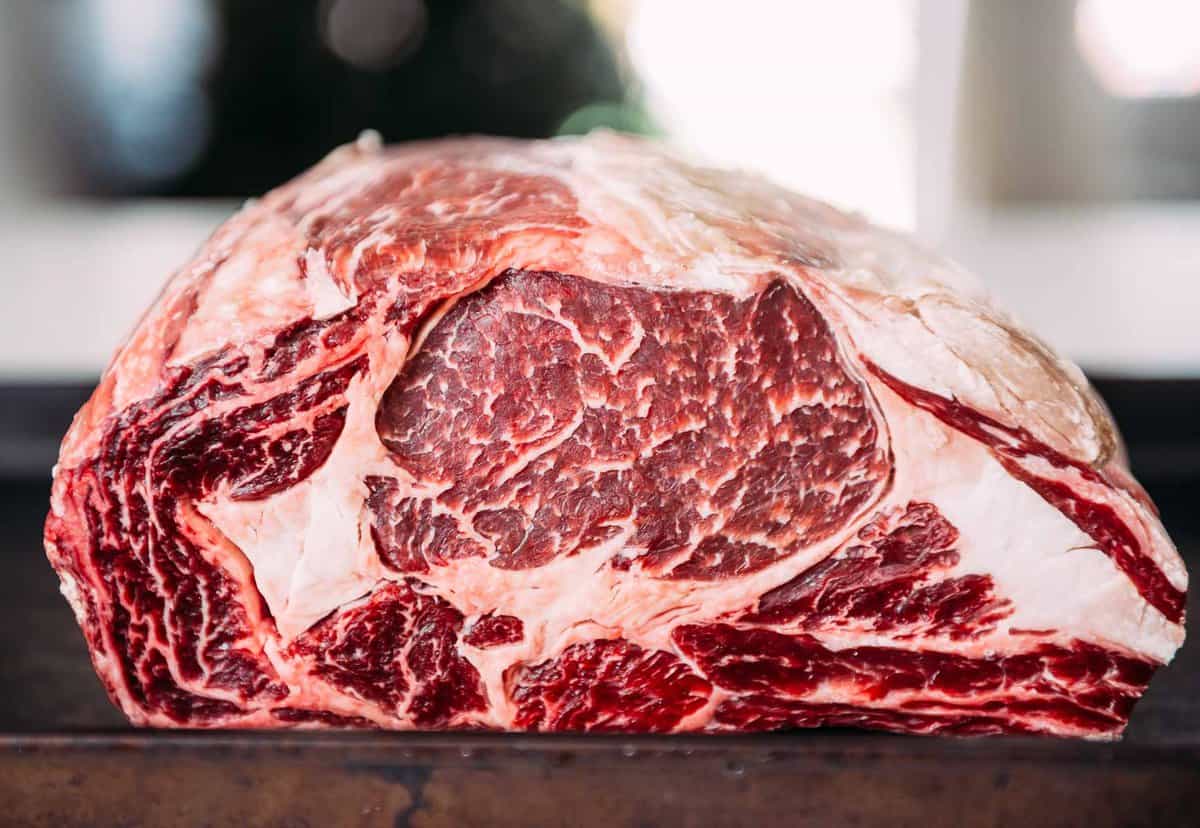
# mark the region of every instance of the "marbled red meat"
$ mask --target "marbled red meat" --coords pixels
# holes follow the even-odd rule
[[[719,579],[753,572],[832,535],[879,495],[889,469],[862,387],[842,369],[832,335],[810,303],[780,282],[743,301],[710,292],[670,292],[597,285],[578,277],[549,273],[510,272],[454,305],[383,396],[376,420],[380,438],[422,497],[374,499],[370,508],[382,558],[402,571],[439,557],[486,556],[492,566],[522,570],[619,539],[642,570],[670,578]],[[373,495],[399,489],[392,480],[372,483]],[[756,447],[754,453],[739,457],[741,445]],[[837,444],[839,451],[822,451],[822,442]]]
[[[506,692],[517,706],[513,725],[522,729],[553,731],[668,732],[679,728],[685,718],[708,705],[712,685],[675,655],[661,650],[649,651],[620,640],[601,640],[573,645],[556,658],[538,665],[517,664],[505,673]]]
[[[109,693],[135,724],[198,727],[356,727],[665,732],[849,725],[919,733],[1038,733],[1108,738],[1120,733],[1152,674],[1182,643],[1186,572],[1146,497],[1127,474],[1116,428],[1082,376],[994,308],[969,276],[900,237],[749,176],[692,167],[651,143],[603,135],[548,143],[465,139],[383,150],[368,137],[239,212],[172,281],[119,352],[63,442],[46,529],[47,550]]]
[[[880,515],[860,529],[855,540],[825,560],[761,596],[755,608],[741,617],[746,622],[811,630],[839,628],[884,631],[898,638],[937,633],[953,639],[975,638],[994,629],[996,623],[1011,613],[1009,602],[994,595],[992,579],[983,573],[944,578],[961,560],[954,548],[959,534],[930,503],[912,503],[894,515]]]

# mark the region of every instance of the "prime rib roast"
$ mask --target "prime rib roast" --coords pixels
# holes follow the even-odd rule
[[[44,540],[109,695],[134,724],[171,727],[358,727],[548,731],[741,731],[835,725],[920,733],[1118,736],[1155,670],[1183,641],[1186,571],[1145,493],[1130,476],[1115,424],[1080,372],[995,308],[970,275],[902,237],[746,174],[695,168],[652,143],[606,134],[541,142],[469,138],[385,148],[370,134],[238,212],[175,277],[118,352],[62,444]]]

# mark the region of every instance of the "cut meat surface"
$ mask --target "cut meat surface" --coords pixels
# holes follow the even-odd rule
[[[687,715],[705,707],[712,692],[712,685],[672,654],[660,650],[648,651],[618,638],[572,645],[556,659],[532,666],[518,665],[506,674],[507,692],[518,707],[513,725],[525,729],[566,731],[579,730],[630,732],[667,732],[678,728]]]
[[[472,138],[384,149],[369,135],[241,211],[175,276],[118,353],[61,446],[45,543],[109,694],[135,724],[176,727],[357,727],[631,732],[740,731],[831,725],[943,734],[1037,733],[1116,738],[1152,676],[1182,644],[1187,573],[1147,498],[1128,473],[1115,425],[1080,373],[993,307],[971,276],[893,234],[747,175],[693,167],[653,143],[603,134],[541,143]]]
[[[776,626],[786,624],[805,630],[839,627],[878,631],[886,630],[896,636],[936,633],[963,639],[979,637],[1012,611],[1008,601],[995,597],[990,576],[980,573],[947,578],[943,574],[954,569],[960,559],[954,548],[959,533],[929,504],[909,504],[902,514],[879,517],[861,529],[855,542],[761,597],[756,608],[742,617],[748,622]]]
[[[492,566],[513,569],[536,567],[589,547],[619,544],[622,565],[664,577],[710,580],[751,573],[834,534],[877,495],[887,477],[887,461],[862,389],[840,366],[834,339],[810,303],[780,282],[745,300],[707,292],[667,292],[600,285],[558,274],[508,272],[455,306],[439,323],[385,394],[377,416],[378,432],[415,496],[375,497],[371,510],[384,564],[419,572],[442,557],[486,556]],[[372,482],[373,495],[400,491],[393,479]]]

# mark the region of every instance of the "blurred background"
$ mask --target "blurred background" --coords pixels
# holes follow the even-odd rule
[[[12,688],[38,687],[2,709],[0,730],[124,726],[93,680],[81,641],[40,550],[50,471],[63,432],[112,352],[169,276],[243,200],[287,179],[370,127],[392,142],[459,133],[550,136],[604,127],[663,136],[712,163],[756,169],[792,187],[915,234],[980,273],[1003,304],[1088,371],[1124,429],[1135,471],[1158,503],[1173,537],[1195,567],[1200,540],[1200,230],[1200,0],[316,0],[0,0],[0,559],[17,562],[0,581],[0,604],[13,614],[12,630],[38,630],[37,647],[0,648],[0,672]],[[1194,734],[1195,658],[1165,673],[1140,708],[1129,737],[1134,741]]]
[[[1193,437],[1198,427],[1177,401],[1200,373],[1200,53],[1200,2],[1178,0],[625,0],[0,0],[0,384],[15,403],[0,406],[0,467],[44,471],[64,422],[56,407],[72,408],[165,279],[240,202],[292,176],[369,127],[391,142],[470,132],[534,137],[584,132],[598,126],[661,135],[713,163],[758,169],[785,184],[916,234],[981,274],[1004,305],[1100,380],[1143,381],[1115,389]]]

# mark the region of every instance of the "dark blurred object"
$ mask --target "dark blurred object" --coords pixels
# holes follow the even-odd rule
[[[61,383],[40,382],[36,383],[0,383],[0,481],[9,480],[49,481],[52,467],[58,455],[59,445],[76,411],[86,402],[95,386],[94,382]]]
[[[1200,485],[1200,395],[1200,380],[1160,380],[1099,377],[1092,377],[1093,385],[1106,401],[1121,430],[1129,451],[1131,465],[1139,480],[1152,490],[1158,485],[1165,487],[1180,483]]]
[[[67,0],[18,8],[7,20],[23,32],[20,59],[44,89],[40,105],[49,115],[44,132],[62,192],[87,195],[254,196],[292,176],[368,127],[380,131],[389,142],[473,132],[526,137],[550,136],[578,112],[609,112],[628,129],[626,92],[614,54],[582,4],[568,0],[304,0],[282,3],[265,0]]]
[[[227,0],[218,5],[225,43],[209,82],[213,127],[209,146],[197,164],[171,187],[179,195],[257,194],[321,158],[332,146],[352,140],[363,128],[375,128],[390,142],[472,132],[531,137],[550,135],[572,112],[595,100],[618,100],[623,93],[613,57],[586,15],[574,5],[553,0],[436,0],[334,0],[287,3]]]

